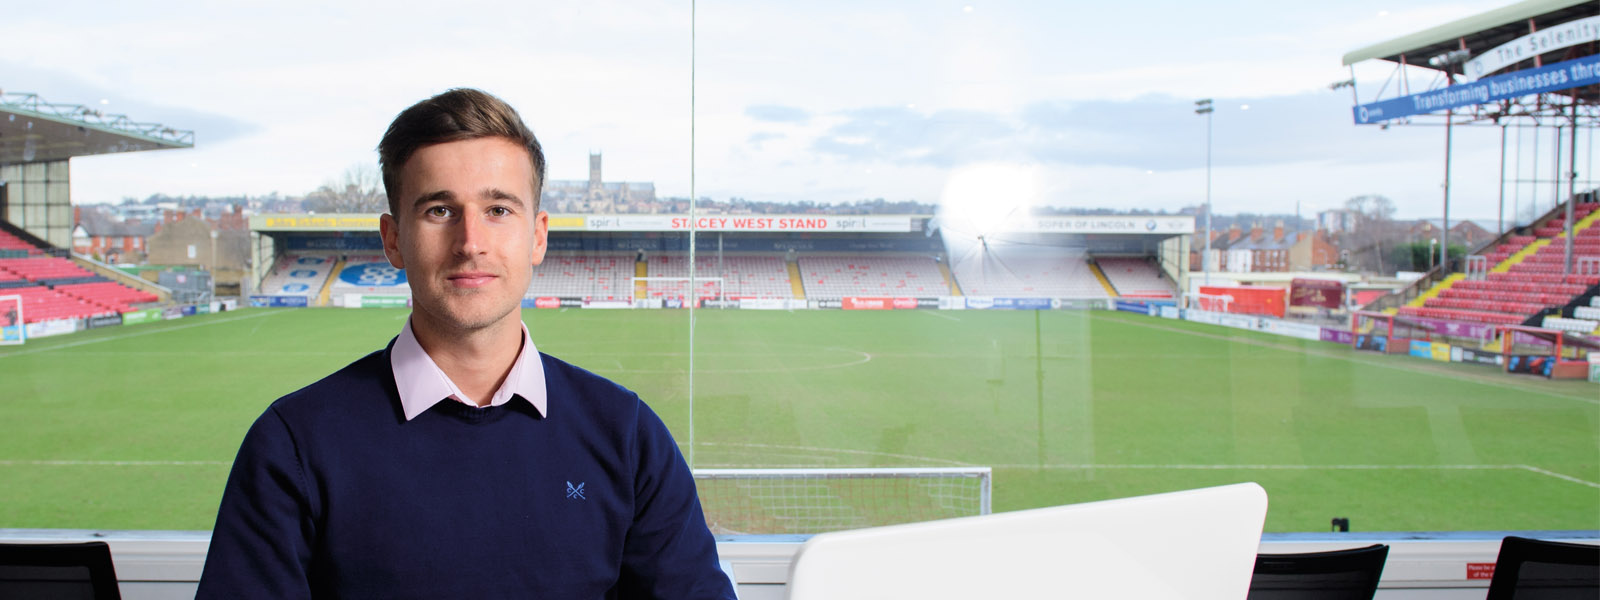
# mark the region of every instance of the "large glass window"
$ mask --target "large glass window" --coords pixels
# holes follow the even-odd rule
[[[1325,87],[1346,72],[1326,69],[1344,50],[1468,15],[1444,5],[1382,18],[1327,8],[1055,3],[821,3],[665,2],[581,7],[502,5],[417,17],[377,6],[309,18],[301,10],[252,16],[209,7],[161,26],[195,38],[164,42],[137,17],[43,11],[24,83],[41,94],[98,102],[196,130],[196,148],[75,159],[77,206],[153,195],[246,197],[254,216],[295,212],[295,202],[356,164],[376,168],[373,146],[396,111],[454,86],[482,87],[515,105],[545,145],[552,244],[522,313],[538,348],[630,387],[661,415],[696,470],[801,469],[934,469],[952,473],[989,469],[988,489],[908,471],[796,484],[772,473],[703,482],[719,533],[800,533],[1078,502],[1247,481],[1262,483],[1272,500],[1268,531],[1325,531],[1336,518],[1361,531],[1600,529],[1600,398],[1594,383],[1505,373],[1501,366],[1353,350],[1348,305],[1251,313],[1208,285],[1285,289],[1296,278],[1338,280],[1347,294],[1403,288],[1392,263],[1297,265],[1300,256],[1357,257],[1371,248],[1356,232],[1322,238],[1327,213],[1366,193],[1391,195],[1393,223],[1437,218],[1437,130],[1354,130],[1348,96]],[[140,310],[140,319],[0,348],[0,528],[208,529],[240,437],[268,403],[384,346],[406,319],[403,290],[338,280],[333,266],[380,265],[372,224],[355,221],[257,230],[239,311],[191,316]],[[3,167],[8,221],[68,248],[67,162]],[[1490,135],[1463,134],[1465,186],[1459,216],[1480,220],[1495,213]],[[301,259],[316,259],[317,285],[293,292],[314,308],[250,308],[250,295],[278,295]],[[1214,140],[1192,102],[1214,97]],[[1218,249],[1201,258],[1210,221]]]

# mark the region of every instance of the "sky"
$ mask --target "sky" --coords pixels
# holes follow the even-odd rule
[[[512,3],[467,1],[448,3],[364,2],[111,2],[88,11],[73,3],[19,3],[7,8],[7,51],[0,59],[0,88],[196,131],[194,148],[73,159],[73,200],[80,204],[151,195],[302,195],[358,164],[376,165],[375,146],[393,115],[419,100],[453,87],[478,87],[509,100],[543,141],[551,179],[585,179],[589,151],[603,152],[606,181],[654,181],[658,195],[785,201],[847,202],[859,199],[989,202],[953,194],[1026,194],[1025,202],[1066,207],[1178,209],[1206,201],[1207,121],[1192,112],[1195,98],[1213,98],[1211,197],[1218,213],[1316,213],[1364,193],[1390,196],[1402,218],[1438,218],[1442,210],[1444,131],[1441,127],[1355,127],[1350,92],[1328,87],[1353,75],[1340,58],[1351,50],[1503,6],[1509,1],[1322,2],[814,1],[652,0]],[[1500,201],[1498,128],[1456,128],[1452,146],[1451,217],[1494,222]],[[1507,187],[1506,213],[1548,207],[1554,196],[1548,185]],[[1371,60],[1354,69],[1358,92],[1368,101],[1394,68]],[[1534,154],[1525,148],[1516,164],[1532,176]]]

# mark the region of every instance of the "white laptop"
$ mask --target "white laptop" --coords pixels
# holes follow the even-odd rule
[[[819,534],[804,544],[792,564],[787,589],[790,600],[835,600],[909,598],[922,600],[1000,598],[1119,598],[1239,600],[1247,595],[1267,508],[1267,493],[1254,482],[1219,487],[973,517]]]

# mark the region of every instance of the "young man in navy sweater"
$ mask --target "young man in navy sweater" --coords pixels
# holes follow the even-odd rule
[[[511,106],[481,91],[456,89],[416,104],[397,116],[378,147],[390,212],[379,221],[385,252],[393,267],[405,269],[413,294],[412,316],[389,346],[273,403],[247,433],[225,489],[199,589],[199,597],[482,598],[733,598],[731,584],[719,568],[715,545],[703,519],[691,474],[664,424],[635,394],[614,383],[537,351],[520,317],[521,300],[547,247],[548,214],[538,209],[545,162],[538,142]]]

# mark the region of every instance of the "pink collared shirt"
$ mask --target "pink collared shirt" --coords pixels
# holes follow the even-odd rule
[[[478,404],[466,397],[419,344],[408,319],[391,350],[391,366],[406,421],[410,420],[427,410],[440,401],[450,399],[474,406]],[[513,395],[520,395],[543,416],[547,415],[546,410],[547,397],[542,363],[526,327],[522,324],[523,340],[521,349],[505,380],[489,401],[488,406],[501,406],[510,400]]]

